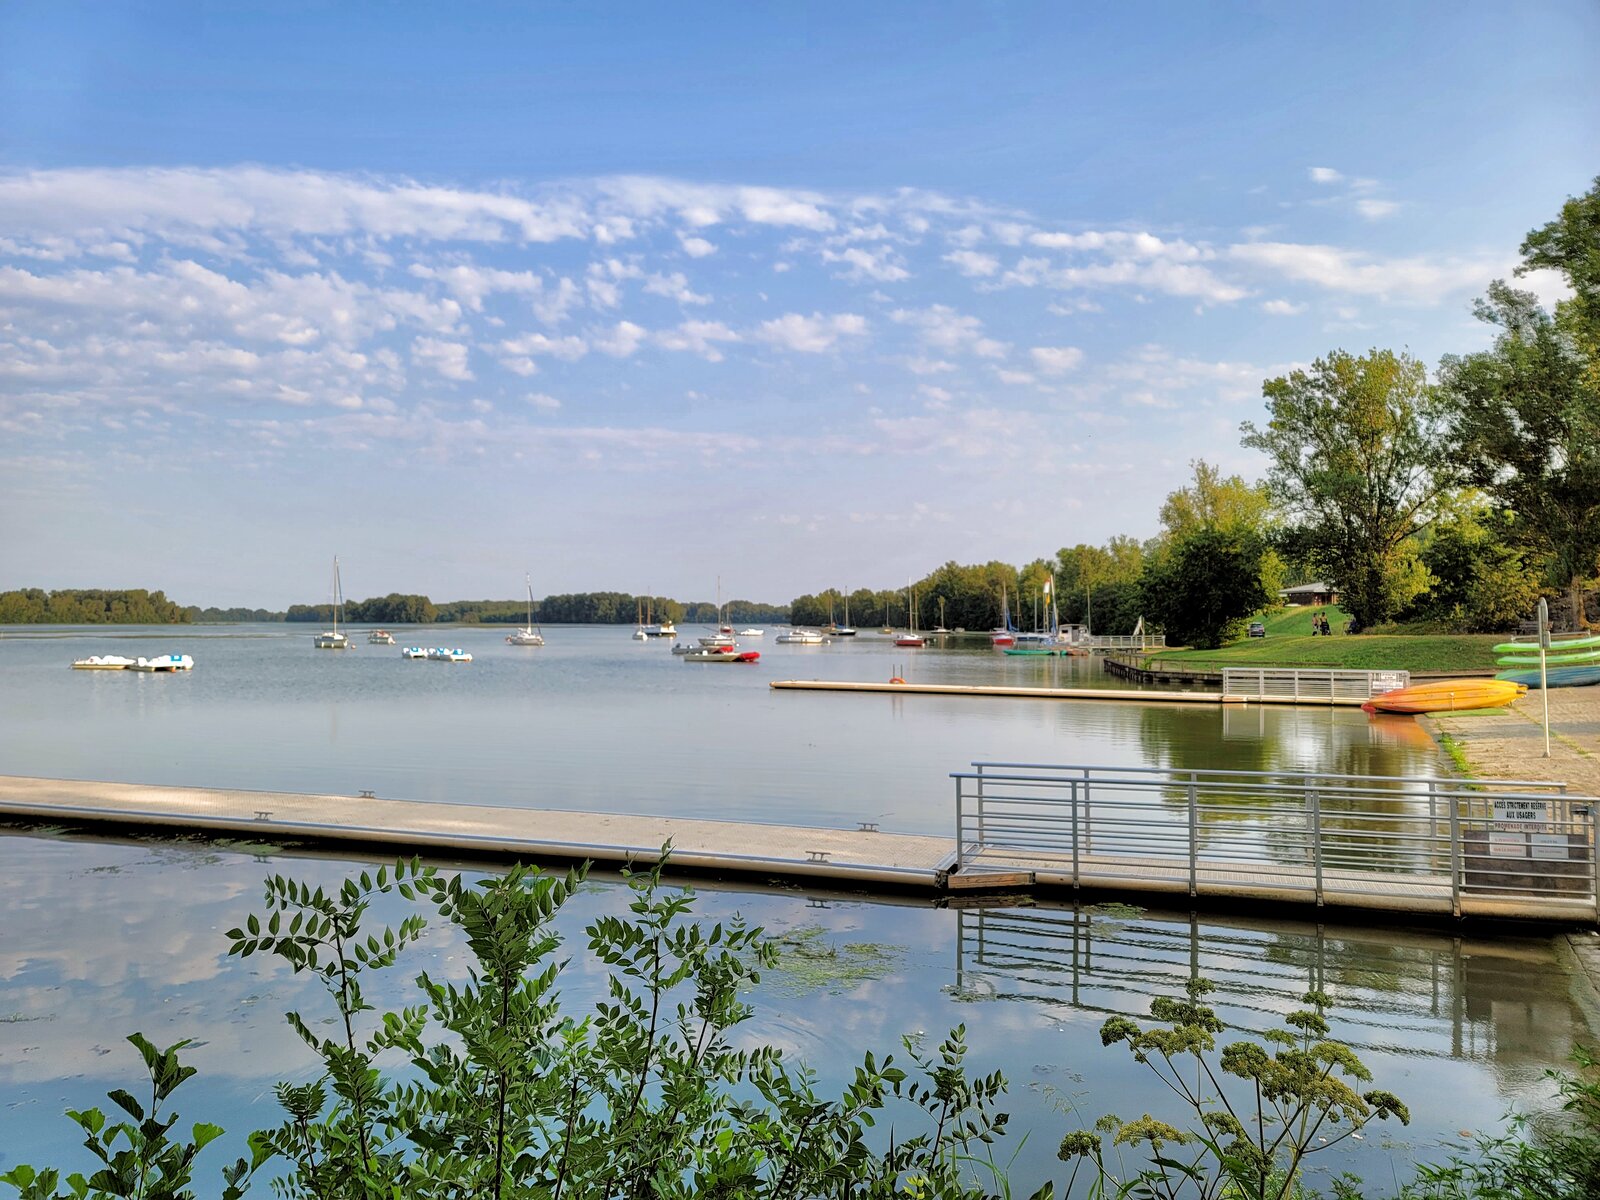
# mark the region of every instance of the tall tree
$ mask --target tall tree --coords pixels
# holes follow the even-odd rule
[[[1388,619],[1427,587],[1427,574],[1417,558],[1416,536],[1430,522],[1437,499],[1453,482],[1454,472],[1443,438],[1443,413],[1421,363],[1405,355],[1376,349],[1361,357],[1337,350],[1304,370],[1264,382],[1271,419],[1264,429],[1244,422],[1242,444],[1266,453],[1270,462],[1268,486],[1288,519],[1290,536],[1304,560],[1341,590],[1345,606],[1361,627]]]
[[[1498,329],[1492,348],[1481,353],[1445,357],[1440,368],[1441,390],[1452,405],[1451,442],[1473,483],[1515,516],[1511,527],[1518,540],[1544,558],[1551,583],[1567,589],[1574,626],[1584,622],[1582,584],[1600,570],[1600,364],[1571,327],[1579,314],[1570,308],[1558,320],[1543,310],[1532,295],[1495,280],[1476,308],[1478,317]],[[1599,221],[1590,230],[1600,240]]]
[[[1557,319],[1574,338],[1585,360],[1586,377],[1593,386],[1600,386],[1600,177],[1588,193],[1568,200],[1555,220],[1529,234],[1520,248],[1524,262],[1516,269],[1519,276],[1540,267],[1560,271],[1574,294],[1557,305]]]
[[[1191,462],[1194,478],[1193,483],[1169,494],[1159,513],[1162,529],[1168,537],[1178,539],[1204,526],[1225,529],[1243,528],[1261,532],[1268,528],[1271,505],[1270,491],[1262,484],[1250,484],[1237,474],[1224,478],[1218,468],[1200,458]]]
[[[1194,528],[1164,554],[1147,562],[1142,585],[1145,610],[1167,633],[1169,642],[1205,649],[1214,648],[1242,633],[1244,620],[1276,598],[1264,585],[1263,558],[1271,552],[1258,532],[1241,528],[1223,529],[1209,525]]]

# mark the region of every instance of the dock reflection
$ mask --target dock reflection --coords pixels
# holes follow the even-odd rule
[[[1118,905],[1072,908],[971,908],[958,911],[954,993],[959,998],[1017,1000],[1106,1016],[1144,1014],[1155,995],[1180,995],[1185,981],[1197,973],[1217,985],[1210,1001],[1230,1028],[1258,1032],[1276,1026],[1309,989],[1325,992],[1334,999],[1336,1035],[1359,1051],[1476,1061],[1525,1079],[1528,1067],[1547,1064],[1573,1042],[1595,1036],[1565,984],[1571,973],[1550,938],[1461,938],[1401,928],[1362,928],[1148,913]]]

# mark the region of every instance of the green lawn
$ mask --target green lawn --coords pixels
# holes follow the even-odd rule
[[[1296,666],[1422,672],[1442,672],[1494,669],[1493,644],[1504,639],[1504,635],[1346,635],[1342,631],[1348,618],[1336,605],[1322,608],[1334,632],[1333,637],[1310,636],[1312,607],[1291,607],[1266,620],[1267,638],[1245,639],[1214,650],[1182,650],[1161,652],[1152,657],[1160,661],[1222,666]]]

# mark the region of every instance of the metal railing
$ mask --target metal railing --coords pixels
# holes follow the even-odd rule
[[[1166,647],[1166,634],[1138,634],[1136,635],[1089,635],[1076,644],[1093,649],[1102,650],[1125,649],[1161,649]]]
[[[1224,694],[1241,696],[1289,696],[1308,699],[1337,698],[1366,700],[1375,695],[1408,686],[1410,672],[1304,668],[1251,668],[1229,667],[1222,670]]]
[[[983,762],[955,775],[958,872],[1031,872],[1039,883],[1239,898],[1278,899],[1412,911],[1600,919],[1595,828],[1596,799],[1566,794],[1565,785],[1541,781],[1487,781],[1283,771],[1206,770]]]

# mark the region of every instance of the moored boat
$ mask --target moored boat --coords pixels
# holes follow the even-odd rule
[[[1519,698],[1527,689],[1524,684],[1498,679],[1470,678],[1432,681],[1395,690],[1372,697],[1362,708],[1366,712],[1421,713],[1441,711],[1456,711],[1501,706]]]
[[[368,644],[385,645],[396,645],[396,640],[392,634],[384,630],[373,630],[368,633],[367,640]]]
[[[77,670],[121,670],[131,668],[135,663],[136,659],[113,655],[92,656],[72,662],[71,668]]]
[[[408,659],[424,660],[428,658],[429,652],[426,648],[419,646],[410,646],[402,649],[402,657]]]
[[[342,612],[342,589],[338,559],[336,555],[333,562],[332,595],[332,629],[321,633],[314,638],[314,647],[325,649],[345,649],[349,647],[349,637],[339,630],[339,623]]]
[[[742,651],[733,646],[696,646],[682,648],[681,655],[684,661],[703,662],[728,662],[755,663],[760,657],[759,651]],[[679,654],[680,648],[674,646],[674,652]]]
[[[921,648],[926,646],[926,639],[917,633],[911,632],[896,638],[894,643],[897,647],[910,648]]]
[[[825,643],[826,639],[821,631],[808,629],[792,629],[778,635],[775,640],[781,644],[803,644],[812,645]]]
[[[437,647],[426,650],[426,658],[431,661],[466,662],[472,662],[474,656],[460,648]]]
[[[527,587],[528,607],[527,626],[505,637],[505,643],[516,646],[525,646],[542,647],[545,643],[542,633],[535,625],[533,619],[533,600],[530,576],[524,576]]]
[[[194,660],[186,654],[169,654],[152,658],[139,657],[128,669],[143,672],[166,672],[187,671],[194,668]]]

